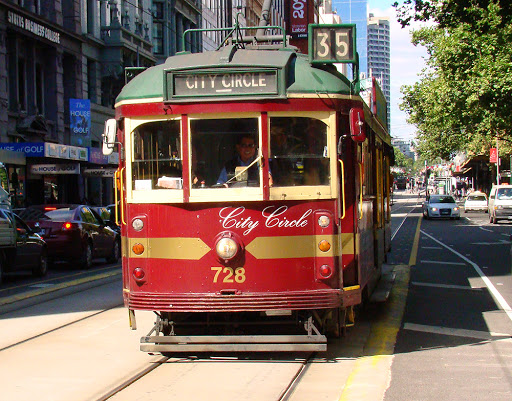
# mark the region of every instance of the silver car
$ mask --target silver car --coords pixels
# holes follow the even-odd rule
[[[452,196],[448,195],[436,195],[430,195],[424,203],[422,207],[423,211],[423,215],[425,219],[434,218],[441,218],[460,219],[460,209],[455,200]]]

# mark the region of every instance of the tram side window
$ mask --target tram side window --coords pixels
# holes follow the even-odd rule
[[[160,121],[143,124],[137,127],[133,133],[133,160],[132,169],[134,186],[134,190],[166,189],[182,189],[182,162],[181,155],[180,120],[173,120],[171,121]]]
[[[327,125],[318,119],[306,117],[271,117],[270,122],[270,166],[274,186],[329,185],[329,154],[327,148]]]
[[[191,120],[190,124],[191,130],[192,153],[191,174],[193,188],[210,187],[232,187],[259,186],[259,163],[255,162],[244,174],[242,170],[253,162],[260,154],[258,147],[259,141],[259,124],[257,118],[229,118],[227,119],[215,119]]]

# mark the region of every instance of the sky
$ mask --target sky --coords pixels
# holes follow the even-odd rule
[[[399,88],[403,85],[411,85],[418,81],[418,75],[424,67],[424,60],[427,54],[425,48],[412,45],[410,41],[410,28],[402,29],[396,18],[396,14],[395,9],[390,5],[396,0],[368,0],[369,13],[373,13],[377,17],[389,17],[390,21],[391,35],[391,98],[390,102],[391,126],[391,134],[393,138],[398,138],[406,140],[413,140],[415,136],[416,128],[406,122],[407,114],[399,110],[399,105],[402,101],[402,95]]]

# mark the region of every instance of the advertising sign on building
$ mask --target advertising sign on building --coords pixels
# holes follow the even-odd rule
[[[308,0],[290,0],[289,5],[290,5],[289,16],[290,24],[289,31],[290,35],[294,38],[307,38],[308,32]]]
[[[72,144],[78,146],[90,146],[91,142],[91,124],[90,99],[70,99],[70,119],[71,141]]]

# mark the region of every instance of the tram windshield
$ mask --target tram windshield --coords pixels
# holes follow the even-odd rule
[[[327,146],[327,125],[320,120],[307,117],[275,117],[270,119],[270,164],[273,180],[273,185],[280,186],[323,185],[329,185],[329,156]]]
[[[133,159],[132,171],[134,187],[135,190],[167,189],[182,189],[182,162],[181,155],[180,120],[172,120],[170,121],[159,121],[142,124],[135,129],[133,137]]]
[[[328,126],[324,121],[311,117],[285,116],[269,116],[268,159],[269,173],[267,177],[263,177],[262,129],[261,124],[262,119],[257,115],[234,118],[189,118],[189,173],[191,190],[237,188],[255,196],[261,195],[262,179],[267,180],[272,191],[287,188],[309,186],[330,186],[330,158],[328,146]],[[182,119],[143,122],[134,129],[132,139],[132,162],[131,167],[132,189],[136,191],[167,190],[183,190],[183,164],[181,127]]]

